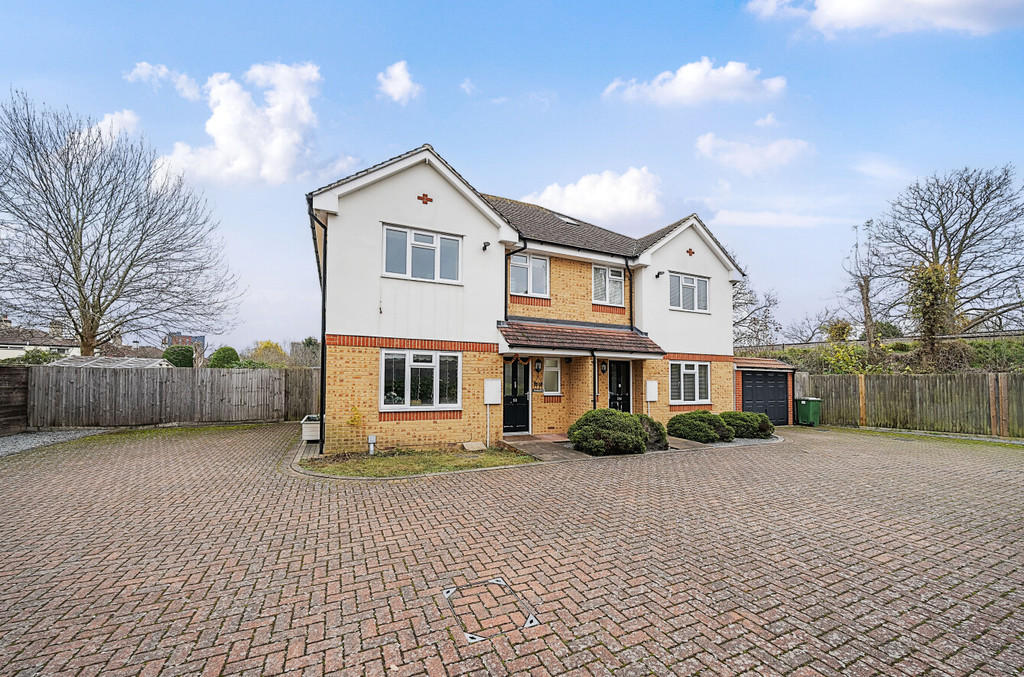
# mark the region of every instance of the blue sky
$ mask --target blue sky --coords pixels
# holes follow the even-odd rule
[[[243,347],[258,339],[293,340],[319,332],[318,290],[303,195],[313,188],[426,142],[430,143],[480,191],[535,201],[637,236],[695,211],[740,258],[758,290],[776,289],[783,323],[832,303],[855,225],[875,216],[914,177],[966,166],[1020,165],[1024,107],[1024,1],[874,0],[756,0],[748,3],[292,3],[121,3],[9,3],[0,7],[0,80],[47,104],[65,106],[145,135],[207,194],[228,244],[229,260],[248,290],[237,329],[212,341]]]

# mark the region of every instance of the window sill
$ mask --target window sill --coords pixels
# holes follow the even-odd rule
[[[688,401],[670,401],[670,406],[679,406],[706,405],[710,405],[714,403],[710,400]]]
[[[672,311],[690,313],[706,315],[710,315],[712,311],[708,310],[691,310],[682,308],[670,307],[668,308]]]
[[[455,411],[460,411],[463,409],[461,405],[456,406],[436,407],[404,406],[388,406],[386,405],[379,408],[379,412],[384,413],[407,412],[432,412]]]
[[[388,273],[382,273],[380,277],[390,279],[433,284],[438,284],[452,286],[464,286],[462,280],[444,280],[440,279],[436,280],[417,278],[406,275],[400,275]]]
[[[593,305],[609,307],[610,308],[625,308],[625,304],[615,304],[596,300],[592,300]]]

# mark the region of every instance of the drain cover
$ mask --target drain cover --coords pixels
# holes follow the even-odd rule
[[[539,625],[535,613],[501,576],[460,586],[445,588],[442,593],[459,623],[467,642],[471,644],[495,637],[513,630],[530,628]]]

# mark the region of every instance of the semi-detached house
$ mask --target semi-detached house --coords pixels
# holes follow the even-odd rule
[[[732,333],[732,284],[742,276],[740,268],[695,214],[636,239],[536,205],[478,192],[430,146],[426,145],[309,193],[307,200],[324,297],[325,393],[325,450],[365,450],[371,434],[382,447],[492,440],[519,433],[563,433],[585,410],[608,407],[649,414],[663,423],[676,413],[697,409],[737,410],[738,371],[734,368]],[[500,380],[500,404],[485,406],[485,380]]]

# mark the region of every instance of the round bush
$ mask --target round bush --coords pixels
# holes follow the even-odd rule
[[[753,439],[766,439],[771,437],[774,432],[774,426],[764,413],[731,411],[723,412],[720,416],[724,423],[734,429],[736,438]]]
[[[668,449],[667,436],[665,426],[653,418],[643,413],[639,413],[634,415],[648,434],[647,450],[664,450]]]
[[[733,441],[736,432],[717,415],[705,410],[698,410],[673,416],[669,421],[667,429],[669,435],[703,443],[708,443],[720,441]]]
[[[191,346],[179,345],[170,345],[163,353],[162,357],[176,367],[185,367],[189,368],[193,367],[194,350]]]
[[[595,456],[626,454],[641,454],[647,449],[648,435],[638,418],[628,413],[610,409],[601,409],[586,412],[569,428],[568,435],[576,450]]]
[[[212,353],[207,365],[210,368],[230,368],[240,361],[237,351],[233,348],[229,346],[223,346]]]

